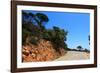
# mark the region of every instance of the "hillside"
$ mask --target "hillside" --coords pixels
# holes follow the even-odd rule
[[[62,61],[64,58],[64,60],[71,59],[80,59],[84,56],[82,56],[83,52],[85,52],[89,53],[90,51],[85,48],[86,49],[82,50],[83,49],[81,45],[77,46],[77,49],[73,49],[73,50],[70,48],[68,48],[67,40],[68,36],[68,31],[63,28],[59,27],[60,26],[55,26],[56,24],[51,27],[53,28],[46,27],[46,25],[50,20],[48,16],[47,15],[40,12],[41,13],[35,12],[37,13],[32,12],[28,12],[24,10],[22,12],[22,62],[35,62],[40,61],[38,62],[43,61],[52,61],[60,57],[61,57]],[[69,52],[70,49],[71,52]],[[77,52],[72,52],[75,51]],[[52,24],[54,24],[53,22]],[[67,53],[68,50],[68,54]]]
[[[67,34],[68,32],[63,29],[58,27],[59,26],[54,26],[50,29],[51,28],[47,29],[45,26],[46,23],[50,21],[49,20],[48,16],[42,13],[36,13],[24,11],[22,11],[22,47],[23,45],[22,50],[22,62],[27,62],[42,61],[48,61],[53,60],[63,55],[64,55],[65,51],[66,49],[67,51],[67,44],[65,43]]]
[[[61,47],[60,52],[57,52],[54,48],[54,47],[50,41],[42,40],[40,40],[37,45],[32,45],[32,44],[24,46],[23,45],[22,52],[23,57],[22,55],[23,62],[29,62],[42,61],[50,61],[55,59],[65,54],[65,50],[62,48]]]

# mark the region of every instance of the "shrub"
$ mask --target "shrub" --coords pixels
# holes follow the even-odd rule
[[[66,39],[67,37],[65,36],[69,33],[65,31],[65,30],[55,26],[51,29],[46,29],[44,25],[45,22],[46,24],[49,20],[49,18],[47,17],[48,16],[42,13],[38,13],[34,14],[30,12],[28,13],[24,11],[22,13],[23,16],[22,21],[23,19],[22,26],[22,39],[23,41],[22,42],[23,44],[27,42],[26,41],[33,44],[37,44],[37,42],[41,39],[49,40],[50,41],[54,44],[55,48],[55,49],[59,51],[59,48],[64,48],[65,50],[69,49],[67,48],[67,44],[64,42],[68,39]],[[33,22],[34,20],[35,22],[36,23]],[[35,39],[36,36],[37,39]]]
[[[33,38],[31,38],[30,43],[36,45],[37,45],[38,40]]]

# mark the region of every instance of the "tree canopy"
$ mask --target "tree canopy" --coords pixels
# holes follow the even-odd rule
[[[23,45],[29,43],[35,44],[33,43],[37,44],[35,43],[41,39],[44,39],[52,42],[54,45],[56,49],[61,48],[67,49],[67,44],[64,42],[68,39],[65,39],[68,37],[66,37],[68,33],[68,32],[63,29],[60,28],[56,26],[52,26],[54,27],[51,29],[46,29],[44,24],[45,24],[50,21],[49,20],[48,16],[42,13],[35,13],[35,14],[31,12],[27,13],[29,12],[22,11],[22,37],[23,43],[22,41]]]
[[[78,45],[80,46],[77,46],[77,49],[81,51],[83,49],[82,46]]]

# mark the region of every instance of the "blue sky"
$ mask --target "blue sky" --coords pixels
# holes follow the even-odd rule
[[[68,35],[65,37],[67,37],[67,41],[65,41],[68,45],[68,47],[73,49],[74,48],[75,48],[80,45],[84,48],[90,49],[89,48],[89,43],[88,36],[90,33],[90,14],[88,13],[83,13],[69,12],[54,12],[48,11],[50,12],[46,11],[39,11],[25,10],[28,12],[37,13],[38,12],[43,13],[47,15],[49,19],[49,21],[46,25],[45,23],[45,27],[48,29],[52,29],[53,26],[57,26],[65,30],[66,31],[68,31]]]

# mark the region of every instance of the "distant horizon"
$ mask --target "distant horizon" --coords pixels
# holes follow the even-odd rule
[[[65,37],[67,37],[67,41],[64,41],[67,43],[68,47],[68,48],[75,49],[76,49],[76,47],[80,45],[81,46],[83,47],[81,48],[88,48],[86,49],[90,50],[89,45],[88,35],[90,35],[90,14],[88,13],[84,13],[70,12],[59,12],[45,11],[41,11],[27,10],[23,10],[23,11],[35,13],[42,13],[47,15],[49,19],[49,22],[43,26],[47,27],[45,28],[48,29],[52,29],[53,26],[56,26],[60,28],[66,30],[64,31],[68,31],[68,35]]]

